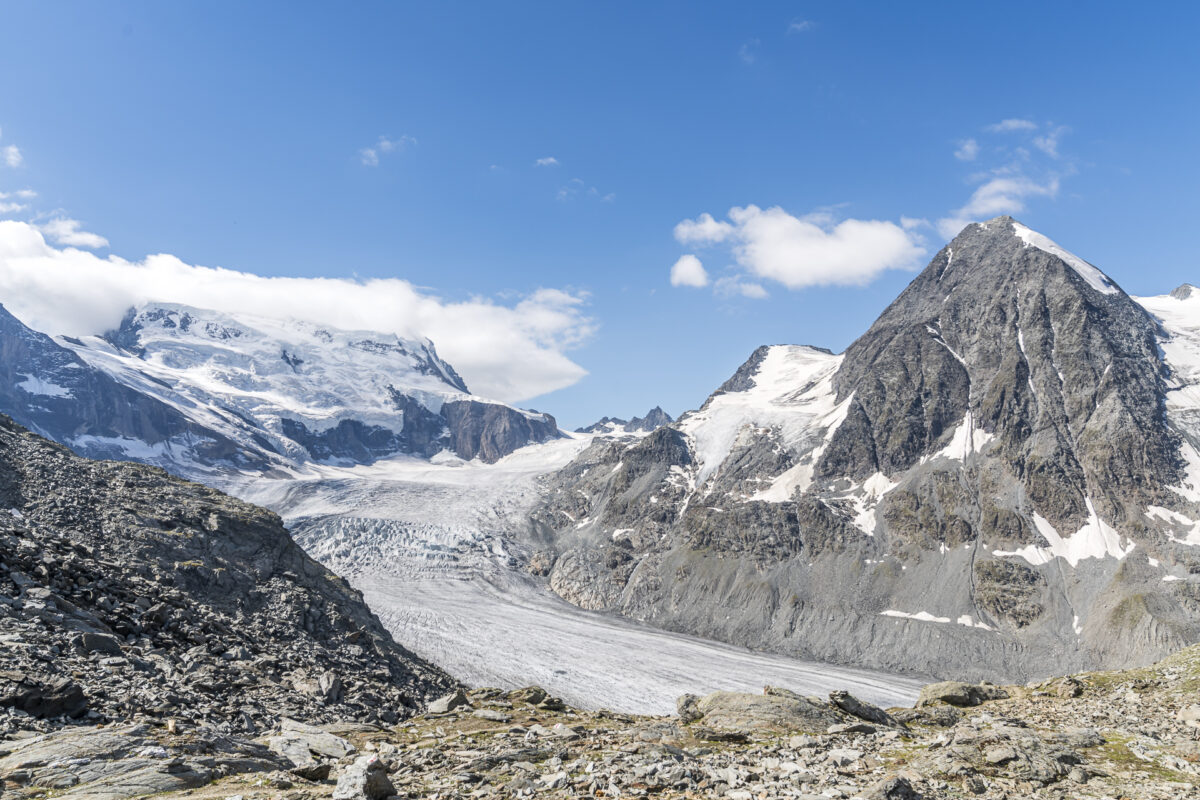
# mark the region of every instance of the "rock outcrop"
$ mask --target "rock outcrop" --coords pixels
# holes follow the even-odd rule
[[[144,465],[85,460],[0,417],[0,650],[0,732],[31,728],[46,731],[75,722],[104,723],[129,719],[209,726],[224,732],[256,733],[273,727],[282,716],[308,723],[336,720],[393,722],[411,715],[455,684],[447,675],[395,644],[357,592],[302,552],[274,514]]]

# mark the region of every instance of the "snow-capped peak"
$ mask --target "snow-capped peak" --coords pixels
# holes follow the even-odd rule
[[[1034,247],[1057,257],[1073,268],[1093,289],[1104,294],[1115,294],[1120,291],[1102,271],[1059,245],[1047,237],[1017,222],[1012,222],[1014,232],[1026,245]]]

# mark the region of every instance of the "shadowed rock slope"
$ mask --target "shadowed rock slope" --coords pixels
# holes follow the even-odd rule
[[[281,716],[310,721],[349,720],[395,722],[422,707],[428,697],[455,685],[449,677],[393,642],[356,591],[302,552],[274,514],[144,465],[85,460],[0,417],[0,730],[52,728],[74,720],[101,722],[117,719],[173,720],[211,725],[227,732],[255,732],[274,725]]]
[[[637,442],[598,441],[552,479],[529,532],[538,565],[555,591],[572,602],[739,644],[832,661],[947,676],[1011,680],[1082,669],[1142,664],[1200,640],[1200,317],[1200,301],[1187,292],[1136,301],[1093,266],[1007,216],[966,227],[843,354],[802,346],[762,347],[697,410]]]

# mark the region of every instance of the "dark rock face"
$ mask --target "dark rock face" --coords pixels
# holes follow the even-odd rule
[[[527,414],[506,406],[470,400],[446,402],[440,411],[449,430],[450,449],[460,457],[469,460],[477,457],[491,464],[520,447],[530,443],[538,443],[561,437],[556,422],[549,414]]]
[[[79,452],[94,457],[109,457],[121,452],[104,440],[134,439],[152,448],[158,445],[174,447],[182,460],[190,458],[241,468],[257,468],[266,464],[262,454],[252,445],[248,447],[191,420],[171,406],[121,384],[104,373],[93,368],[45,335],[29,329],[0,305],[0,412],[11,415],[18,423],[52,439],[73,445]]]
[[[1057,526],[1076,530],[1089,516],[1084,499],[1091,497],[1103,517],[1124,522],[1127,505],[1140,509],[1161,499],[1165,486],[1178,484],[1179,436],[1167,426],[1164,403],[1166,370],[1157,353],[1157,322],[1122,291],[1105,294],[1089,289],[1084,279],[1058,256],[1029,245],[1011,233],[1014,221],[1006,217],[969,227],[944,249],[864,334],[848,348],[834,382],[839,402],[853,395],[847,423],[836,432],[816,471],[820,479],[864,478],[879,471],[891,477],[912,467],[921,457],[945,444],[956,425],[969,413],[979,427],[999,439],[1000,456],[1020,479],[1037,512]]]
[[[1062,671],[1146,663],[1200,639],[1200,553],[1195,546],[1200,488],[1192,451],[1200,434],[1188,400],[1190,359],[1168,363],[1161,347],[1175,335],[1099,271],[1006,216],[968,227],[941,252],[864,334],[841,355],[791,345],[760,348],[697,410],[639,442],[600,439],[551,479],[530,524],[533,549],[552,589],[573,603],[751,647],[846,663],[976,680],[1023,680]]]
[[[55,724],[84,713],[94,722],[140,715],[224,726],[226,730],[256,732],[271,726],[279,715],[315,722],[344,719],[393,723],[455,685],[449,677],[396,644],[362,601],[360,594],[303,553],[273,514],[145,465],[85,460],[0,418],[0,635],[5,643],[5,670],[0,673],[0,708],[17,708]]]

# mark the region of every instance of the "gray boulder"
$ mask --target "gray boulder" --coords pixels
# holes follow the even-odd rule
[[[823,733],[831,726],[842,722],[843,718],[830,707],[799,696],[774,694],[764,695],[730,692],[716,692],[699,699],[695,704],[695,711],[700,714],[699,720],[707,727],[728,730],[758,730],[782,733],[791,732]]]
[[[344,769],[338,779],[333,795],[333,800],[381,800],[395,793],[395,789],[388,776],[385,764],[377,755],[368,755],[360,757]]]
[[[470,706],[470,701],[465,693],[460,689],[452,693],[441,697],[431,702],[428,708],[428,712],[432,714],[441,714],[448,713],[459,708]]]
[[[916,705],[920,707],[940,703],[961,707],[977,706],[988,700],[1004,699],[1010,695],[1004,690],[997,686],[969,684],[957,681],[946,681],[927,685],[922,689]]]

